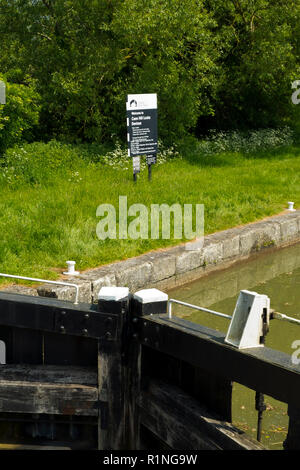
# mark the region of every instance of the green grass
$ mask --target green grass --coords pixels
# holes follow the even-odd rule
[[[207,156],[200,156],[196,146],[186,145],[183,150],[185,158],[175,158],[153,168],[153,181],[148,183],[146,169],[139,175],[137,183],[133,184],[131,165],[126,171],[103,164],[101,156],[108,150],[97,146],[73,146],[54,143],[45,144],[35,143],[9,152],[7,157],[10,162],[8,178],[5,168],[0,169],[0,272],[55,279],[65,266],[65,260],[74,259],[79,270],[95,267],[100,265],[138,255],[157,248],[180,243],[180,240],[112,240],[100,241],[96,235],[96,227],[99,220],[96,216],[96,208],[103,203],[112,203],[117,209],[119,195],[127,195],[129,204],[141,203],[147,206],[156,203],[205,204],[205,234],[254,221],[283,211],[287,206],[287,201],[295,201],[295,206],[300,208],[300,145],[295,145],[247,155],[229,152]]]

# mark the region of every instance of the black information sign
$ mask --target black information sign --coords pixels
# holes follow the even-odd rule
[[[126,111],[127,109],[127,122],[128,144],[129,155],[131,156],[152,155],[157,153],[158,142],[157,123],[157,94],[135,94],[127,96]]]
[[[156,154],[152,155],[147,155],[146,157],[147,165],[155,164],[157,162],[157,158]]]
[[[132,95],[127,95],[126,109],[127,111],[127,129],[128,151],[128,155],[133,157],[133,167],[134,181],[136,181],[136,175],[139,171],[139,162],[138,158],[143,155],[146,155],[148,168],[149,179],[151,179],[151,165],[156,163],[156,156],[158,148],[157,115],[157,94],[134,94]]]

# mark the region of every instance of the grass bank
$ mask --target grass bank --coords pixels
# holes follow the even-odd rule
[[[118,208],[119,195],[128,196],[128,204],[141,203],[150,208],[150,204],[205,204],[205,234],[254,221],[280,212],[287,207],[287,201],[294,200],[296,208],[300,206],[300,145],[287,142],[269,149],[237,146],[238,151],[220,146],[216,140],[212,146],[186,141],[176,153],[174,149],[162,151],[161,163],[153,168],[153,181],[147,182],[147,169],[143,169],[135,185],[132,180],[131,162],[126,159],[120,146],[110,152],[105,147],[81,145],[75,146],[55,142],[30,144],[10,150],[2,161],[0,176],[0,272],[56,279],[65,266],[65,260],[76,259],[76,267],[81,270],[134,256],[157,248],[180,243],[177,239],[165,240],[98,240],[95,229],[99,220],[96,216],[96,208],[103,203],[109,203]]]

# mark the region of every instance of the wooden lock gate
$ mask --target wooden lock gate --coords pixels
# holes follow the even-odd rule
[[[289,430],[285,445],[286,449],[300,449],[300,415],[298,401],[300,386],[300,366],[292,364],[290,356],[265,347],[239,350],[224,342],[225,334],[178,318],[170,319],[167,314],[167,302],[154,302],[145,305],[135,296],[130,295],[118,300],[101,301],[97,304],[77,304],[53,299],[0,292],[0,343],[5,354],[5,364],[0,365],[0,443],[22,448],[53,448],[114,450],[163,449],[195,450],[210,449],[263,449],[262,445],[231,425],[232,381],[237,382],[289,404]]]

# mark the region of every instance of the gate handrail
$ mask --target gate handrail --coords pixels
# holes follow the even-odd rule
[[[174,299],[169,299],[168,304],[168,316],[171,320],[172,318],[172,303],[174,303],[185,306],[191,308],[208,313],[214,314],[214,315],[226,318],[231,320],[233,316],[229,316],[229,315],[202,307],[201,307],[191,304],[181,301]]]
[[[0,277],[5,277],[9,278],[25,280],[39,282],[50,284],[54,284],[59,285],[72,287],[76,289],[76,293],[75,298],[74,305],[77,305],[78,303],[79,290],[79,286],[76,284],[59,281],[53,281],[36,278],[14,275],[2,273],[0,273]]]
[[[213,314],[217,316],[226,318],[231,320],[232,316],[221,313],[213,310],[198,306],[174,299],[169,299],[168,302],[168,315],[169,319],[172,319],[172,303],[173,303],[185,306],[200,311]],[[294,318],[281,313],[274,310],[270,310],[271,315],[271,319],[281,320],[300,325],[300,319]]]

